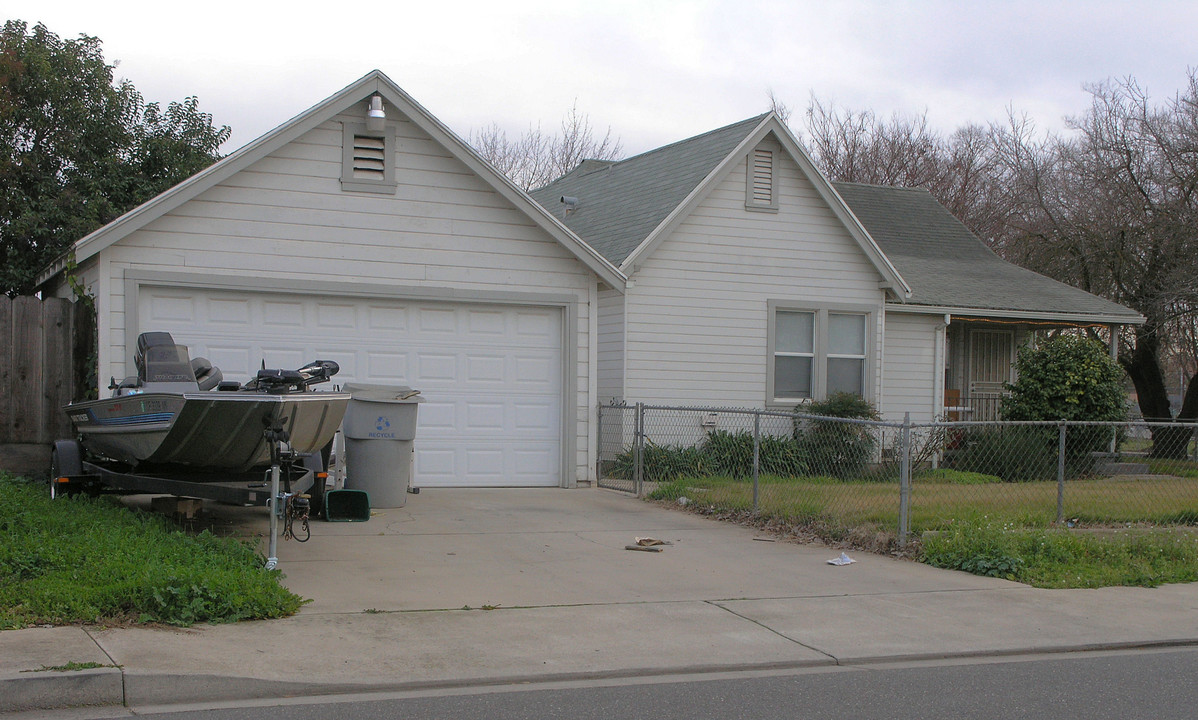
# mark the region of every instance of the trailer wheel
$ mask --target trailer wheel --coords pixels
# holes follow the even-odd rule
[[[74,494],[80,491],[79,487],[71,482],[73,480],[78,483],[83,481],[82,450],[80,444],[73,440],[59,440],[54,443],[51,460],[50,488],[52,499],[60,495]]]

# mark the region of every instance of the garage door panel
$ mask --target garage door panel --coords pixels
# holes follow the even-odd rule
[[[207,356],[230,379],[244,382],[254,376],[263,359],[272,367],[294,368],[314,359],[331,359],[341,366],[336,383],[371,382],[408,385],[420,389],[425,400],[418,413],[414,481],[421,486],[557,485],[560,474],[562,380],[561,313],[559,309],[425,301],[364,299],[360,301],[305,295],[143,287],[139,297],[140,331],[165,330],[190,347],[193,356]]]

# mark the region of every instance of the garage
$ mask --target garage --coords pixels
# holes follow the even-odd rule
[[[365,382],[408,385],[421,390],[425,400],[420,409],[413,481],[422,487],[481,486],[558,486],[562,476],[563,392],[562,308],[530,305],[433,301],[143,285],[137,295],[138,331],[167,330],[195,356],[208,357],[230,380],[245,381],[261,366],[295,368],[315,358],[335,360],[341,367],[336,383]]]
[[[317,358],[339,363],[337,381],[408,385],[422,391],[412,480],[422,487],[575,487],[593,480],[597,442],[593,419],[598,383],[598,296],[601,286],[623,293],[628,277],[502,175],[382,73],[374,71],[209,167],[76,242],[73,252],[46,270],[40,281],[46,294],[73,298],[81,289],[96,301],[97,375],[105,387],[110,376],[128,376],[138,332],[168,331],[195,355],[211,359],[230,380],[246,381],[262,366],[294,368]]]

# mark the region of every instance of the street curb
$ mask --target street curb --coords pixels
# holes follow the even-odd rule
[[[947,653],[911,653],[898,655],[831,658],[820,660],[633,668],[595,672],[556,673],[399,682],[328,683],[261,679],[233,676],[157,673],[105,668],[74,672],[10,673],[0,675],[0,713],[91,705],[142,707],[224,703],[265,699],[334,697],[338,696],[525,685],[532,689],[539,684],[745,672],[844,667],[954,660],[1048,656],[1093,652],[1198,648],[1198,638],[1155,641],[1081,644],[1077,645]]]
[[[125,700],[123,672],[120,668],[108,667],[74,671],[36,671],[0,673],[0,713],[82,706],[123,705]]]

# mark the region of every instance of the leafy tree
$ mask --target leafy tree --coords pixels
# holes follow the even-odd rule
[[[76,39],[62,39],[39,23],[30,30],[24,21],[11,20],[0,31],[0,288],[9,295],[32,292],[38,273],[79,238],[211,164],[220,157],[218,148],[231,134],[228,126],[214,127],[211,116],[199,111],[196,97],[170,103],[164,111],[158,103],[147,103],[127,79],[114,84],[113,67],[104,61],[100,39],[84,35]]]
[[[470,142],[483,158],[487,160],[516,184],[526,190],[543,186],[571,171],[584,159],[613,160],[621,158],[623,152],[619,139],[613,137],[609,127],[602,138],[597,138],[587,115],[579,112],[576,103],[562,121],[559,135],[549,135],[540,126],[532,127],[513,141],[496,123],[471,133]]]

